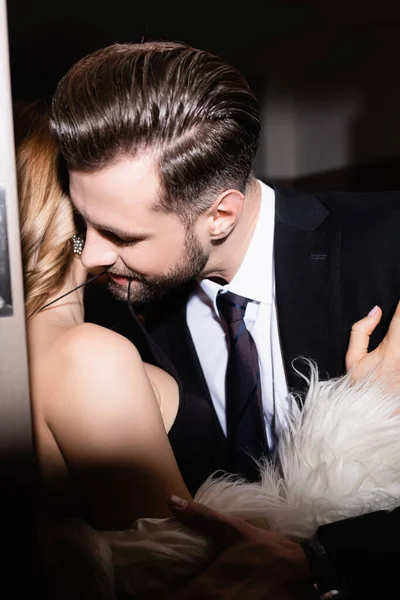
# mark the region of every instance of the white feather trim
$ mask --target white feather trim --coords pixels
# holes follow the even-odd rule
[[[261,527],[269,528],[293,539],[301,540],[312,536],[320,525],[382,509],[390,510],[400,504],[400,431],[399,396],[381,383],[367,380],[353,385],[348,375],[335,380],[319,382],[317,368],[310,363],[311,372],[308,391],[303,410],[299,409],[294,397],[291,398],[291,408],[286,427],[281,434],[278,452],[278,462],[280,469],[268,463],[261,465],[263,480],[259,483],[246,483],[231,477],[209,478],[201,487],[196,495],[196,500],[223,512],[232,514]],[[173,520],[140,519],[129,531],[102,534],[110,544],[117,581],[132,598],[141,591],[179,585],[202,569],[212,557],[212,546],[206,539],[184,528]]]

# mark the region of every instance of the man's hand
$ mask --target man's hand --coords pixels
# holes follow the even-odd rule
[[[162,593],[157,595],[159,600],[231,600],[241,598],[248,600],[311,600],[315,598],[308,562],[301,546],[271,531],[257,528],[237,518],[219,513],[195,502],[188,503],[174,497],[170,500],[170,508],[176,518],[183,524],[212,539],[218,554],[211,565],[183,589],[166,596]]]
[[[368,352],[370,337],[372,333],[380,321],[382,316],[382,310],[377,306],[364,318],[353,325],[346,357],[346,367],[347,371],[352,370],[352,376],[355,381],[359,381],[369,374],[375,379],[382,376],[387,377],[391,385],[400,385],[400,302],[399,302],[388,330],[387,334],[380,344],[375,350]]]

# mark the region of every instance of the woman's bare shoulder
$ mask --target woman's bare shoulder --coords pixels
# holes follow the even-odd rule
[[[139,516],[150,514],[165,516],[165,491],[184,488],[166,433],[166,428],[154,390],[138,352],[130,341],[111,330],[87,323],[63,332],[63,347],[57,361],[58,379],[53,371],[47,383],[46,401],[42,403],[45,420],[68,466],[70,473],[75,473],[86,496],[93,522],[104,528],[126,526]]]
[[[131,341],[114,331],[98,325],[90,323],[83,323],[72,328],[64,333],[62,343],[60,347],[64,360],[70,361],[74,364],[78,365],[83,363],[87,365],[95,360],[97,367],[105,363],[113,363],[124,358],[131,360],[140,360],[140,356],[135,346]]]
[[[66,398],[70,402],[78,401],[80,394],[88,397],[91,390],[98,392],[106,387],[114,389],[116,393],[122,388],[131,384],[136,373],[143,370],[143,366],[139,353],[134,345],[127,339],[113,331],[91,323],[84,323],[64,331],[44,354],[31,361],[32,366],[31,371],[35,384],[35,391],[36,403],[45,406],[54,404],[56,397],[62,405]],[[74,391],[73,398],[71,396],[71,385]]]

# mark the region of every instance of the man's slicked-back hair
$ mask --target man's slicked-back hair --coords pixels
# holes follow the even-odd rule
[[[159,206],[164,210],[177,212],[186,223],[192,221],[214,201],[220,192],[232,188],[245,192],[259,144],[260,120],[258,104],[243,75],[234,68],[208,52],[196,49],[184,44],[169,42],[147,42],[139,44],[115,44],[88,55],[73,66],[58,84],[53,100],[52,111],[52,129],[69,169],[80,171],[97,171],[126,156],[136,158],[139,153],[147,153],[154,157],[160,180]]]

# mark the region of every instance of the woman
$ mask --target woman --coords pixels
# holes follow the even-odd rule
[[[47,509],[59,514],[84,516],[94,527],[110,530],[128,528],[137,517],[168,517],[167,497],[176,492],[186,498],[190,496],[180,475],[167,435],[178,410],[178,387],[168,374],[153,366],[143,364],[134,346],[122,336],[107,329],[84,321],[82,287],[41,311],[41,309],[58,297],[86,281],[88,275],[74,249],[72,237],[77,233],[71,204],[61,187],[62,175],[56,147],[49,133],[47,107],[42,103],[35,103],[30,107],[15,107],[15,123],[22,248],[24,266],[28,344],[35,436]]]

